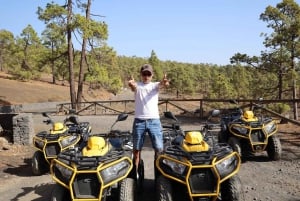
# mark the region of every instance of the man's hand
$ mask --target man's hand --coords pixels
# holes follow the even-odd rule
[[[136,89],[137,84],[136,83],[132,75],[131,74],[130,80],[129,78],[128,84],[132,91],[135,91]]]
[[[167,74],[165,73],[163,78],[161,82],[159,83],[163,86],[169,86],[169,80],[167,78]]]

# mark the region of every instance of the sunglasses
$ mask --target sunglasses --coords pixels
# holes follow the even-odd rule
[[[148,76],[149,77],[153,75],[149,72],[144,72],[143,71],[142,76],[146,76],[144,77]]]

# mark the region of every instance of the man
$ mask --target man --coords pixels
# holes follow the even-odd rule
[[[128,83],[128,84],[131,89],[135,94],[135,117],[133,125],[133,151],[135,162],[136,170],[138,170],[138,166],[140,161],[140,155],[144,143],[145,135],[147,132],[152,142],[152,145],[155,150],[155,155],[156,155],[163,150],[163,136],[158,107],[159,91],[160,88],[168,86],[169,82],[165,74],[163,78],[160,82],[152,82],[153,74],[153,67],[149,64],[143,64],[140,70],[141,81],[136,83],[132,76]]]

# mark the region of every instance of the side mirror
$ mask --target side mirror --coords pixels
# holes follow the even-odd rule
[[[128,115],[129,114],[123,113],[122,113],[118,115],[117,121],[123,121],[127,119]]]
[[[174,116],[172,112],[168,111],[164,112],[164,117],[175,120],[176,121],[178,121],[176,117]]]
[[[45,112],[44,113],[43,111],[42,116],[47,117],[49,118],[48,114]]]
[[[113,127],[118,121],[123,121],[127,119],[128,115],[129,114],[124,113],[120,113],[122,114],[119,114],[117,119],[111,127],[111,131]]]
[[[237,100],[232,99],[233,100],[228,101],[232,104],[238,104]]]

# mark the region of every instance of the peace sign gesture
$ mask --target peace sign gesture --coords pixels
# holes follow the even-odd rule
[[[165,73],[164,72],[164,76],[161,82],[162,85],[165,86],[169,86],[169,80],[167,78],[167,74]]]
[[[129,80],[128,83],[128,84],[132,91],[135,91],[136,90],[136,86],[137,86],[133,76],[131,75]]]

